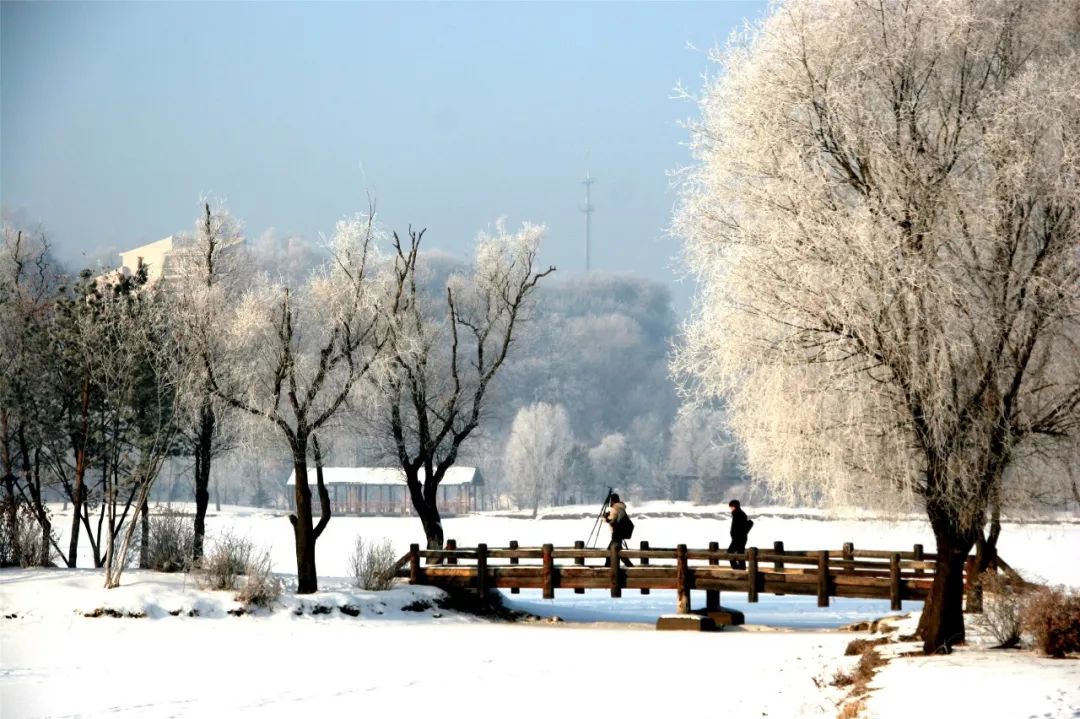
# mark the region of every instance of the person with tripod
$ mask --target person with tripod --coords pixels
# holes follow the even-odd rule
[[[623,547],[625,543],[632,535],[634,526],[626,511],[626,506],[621,500],[617,493],[611,492],[608,497],[608,507],[605,518],[611,529],[611,539],[608,546],[609,553],[612,547]],[[632,562],[626,557],[622,557],[621,560],[625,566],[633,566]],[[610,555],[605,560],[605,566],[610,566]]]

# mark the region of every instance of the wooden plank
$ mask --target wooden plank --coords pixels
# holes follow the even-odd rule
[[[914,559],[916,564],[914,564],[917,575],[923,575],[923,567],[921,563],[924,559],[923,546],[922,544],[914,544],[913,551]]]
[[[829,553],[826,551],[821,551],[818,555],[817,588],[817,605],[820,607],[829,607]]]
[[[758,571],[758,547],[750,547],[747,551],[747,577],[748,585],[747,590],[749,603],[758,603],[758,584],[759,580]]]
[[[773,568],[776,570],[784,569],[785,566],[783,558],[785,554],[784,547],[784,543],[781,541],[774,541],[773,548]]]
[[[458,562],[458,558],[456,554],[457,544],[455,539],[448,539],[446,542],[446,550],[453,553],[447,558],[446,563],[452,565],[456,565]]]
[[[552,553],[553,549],[553,544],[544,544],[542,548],[543,556],[543,573],[542,577],[543,585],[543,598],[548,599],[554,598],[554,565]]]
[[[410,584],[419,584],[420,560],[419,544],[410,544]]]
[[[580,566],[585,566],[585,557],[576,557],[574,560],[574,564]],[[575,541],[575,549],[584,549],[585,543],[582,539]],[[573,589],[576,594],[583,594],[586,589],[578,587]]]
[[[610,593],[613,598],[621,598],[620,573],[621,562],[620,555],[621,546],[617,543],[613,543],[609,550],[609,555],[608,560],[610,564],[608,568],[610,573]]]
[[[688,569],[687,549],[685,544],[681,544],[676,547],[677,577],[677,613],[682,614],[688,614],[690,611],[690,581]]]
[[[518,549],[518,540],[511,540],[509,543],[509,547],[512,552]],[[520,561],[519,557],[512,555],[509,559],[509,563],[512,565],[517,565]],[[516,594],[520,593],[520,588],[516,587],[511,587],[511,594]]]
[[[640,541],[640,550],[643,554],[639,556],[639,566],[647,567],[649,564],[649,558],[646,553],[649,551],[649,541]],[[648,595],[650,592],[650,587],[641,587],[640,592],[643,595]]]
[[[783,541],[774,541],[773,546],[773,554],[781,557],[785,554]],[[783,559],[773,559],[773,570],[780,570],[784,569],[784,563]],[[782,594],[778,595],[782,597]]]
[[[894,553],[890,560],[890,594],[891,610],[898,610],[902,609],[901,592],[900,557],[899,553]]]
[[[844,573],[850,573],[853,571],[853,566],[849,563],[854,560],[854,544],[851,542],[846,542],[843,546],[843,559],[846,560],[844,566]]]
[[[488,578],[487,575],[487,545],[483,543],[477,544],[477,588],[482,598],[486,595]]]
[[[706,590],[706,610],[712,611],[720,609],[720,592],[717,590]],[[715,541],[709,543],[709,552],[719,552],[719,543]],[[708,560],[710,566],[717,566],[720,560],[716,557],[712,557]]]

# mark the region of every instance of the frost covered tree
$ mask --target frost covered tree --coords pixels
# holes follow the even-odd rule
[[[534,519],[541,505],[552,505],[563,488],[568,459],[574,443],[568,415],[562,406],[539,402],[519,410],[514,419],[504,455],[505,472],[509,479],[517,505],[531,508]]]
[[[289,447],[295,476],[293,525],[298,577],[298,594],[318,591],[315,544],[331,517],[329,494],[322,480],[322,458],[317,433],[336,416],[357,383],[372,367],[382,343],[377,339],[376,316],[369,265],[375,233],[374,219],[371,215],[338,222],[332,244],[332,259],[328,267],[314,274],[298,290],[266,280],[255,284],[229,310],[223,322],[223,344],[219,363],[206,351],[209,384],[220,400],[251,417]],[[308,478],[309,455],[314,459],[321,515],[317,525],[313,521],[312,493]]]
[[[588,455],[592,469],[591,476],[594,483],[591,494],[603,500],[607,493],[608,488],[621,489],[637,484],[637,462],[631,445],[623,433],[614,433],[604,437],[599,444],[589,450]]]
[[[725,430],[725,417],[719,410],[687,406],[680,413],[672,427],[666,467],[671,475],[685,478],[692,483],[691,493],[695,501],[703,503],[719,503],[725,501],[725,493],[730,485],[741,479],[737,469],[738,460],[733,440]]]
[[[213,458],[228,446],[226,406],[213,394],[208,366],[219,365],[224,351],[222,325],[226,309],[239,298],[243,238],[237,222],[224,210],[211,211],[210,202],[204,202],[202,216],[197,220],[194,235],[177,238],[177,249],[170,258],[174,271],[168,289],[174,299],[174,319],[180,339],[182,366],[179,406],[181,429],[187,453],[194,457],[194,485],[195,503],[193,559],[197,561],[202,558],[205,533],[205,518],[209,503],[209,487]]]
[[[106,588],[117,588],[126,565],[137,525],[142,527],[142,566],[149,543],[149,494],[172,447],[176,431],[175,417],[179,387],[178,351],[168,309],[172,299],[160,285],[148,286],[141,272],[106,286],[100,296],[102,306],[99,318],[100,342],[93,374],[93,382],[101,399],[99,439],[103,483],[102,506],[105,516],[104,563]]]
[[[506,360],[537,283],[556,269],[536,271],[535,262],[544,227],[527,224],[512,234],[499,224],[494,234],[481,233],[470,274],[454,273],[437,293],[423,277],[419,250],[424,233],[410,230],[407,243],[394,234],[393,278],[380,308],[387,335],[388,372],[375,375],[374,397],[367,430],[380,440],[403,469],[411,501],[422,523],[428,548],[442,548],[444,535],[437,503],[437,490],[447,471],[457,461],[462,445],[480,425],[493,380]]]
[[[41,446],[45,435],[56,428],[47,425],[48,413],[43,411],[46,393],[41,372],[41,359],[48,351],[48,315],[56,289],[56,268],[44,233],[26,231],[5,220],[0,248],[0,364],[3,368],[0,378],[0,474],[3,532],[11,544],[11,558],[47,566],[51,563],[52,525],[44,494],[48,481],[44,477]],[[19,504],[29,507],[41,530],[37,557],[30,557],[31,547],[20,547]]]
[[[1035,466],[1046,477],[1063,477],[1080,429],[1080,42],[1075,3],[972,0],[891,2],[793,0],[782,5],[720,57],[721,72],[700,97],[701,120],[692,128],[696,165],[686,174],[677,226],[702,287],[697,312],[676,365],[698,376],[707,393],[726,396],[733,426],[746,446],[750,470],[774,490],[796,498],[814,494],[836,503],[915,502],[924,508],[936,541],[938,563],[920,630],[927,653],[964,640],[962,567],[996,501],[1013,508],[1030,496]]]

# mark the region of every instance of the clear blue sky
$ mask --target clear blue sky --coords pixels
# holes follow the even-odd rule
[[[528,219],[551,229],[542,260],[568,272],[582,271],[584,259],[583,179],[587,152],[593,177],[593,269],[632,272],[671,283],[680,309],[686,309],[690,289],[675,285],[678,245],[664,235],[675,197],[667,173],[690,162],[680,121],[697,113],[693,104],[670,99],[677,82],[697,91],[710,68],[705,51],[726,42],[729,32],[765,12],[763,3],[2,3],[0,22],[0,197],[5,208],[46,227],[64,260],[133,247],[191,227],[203,193],[224,199],[252,237],[267,231],[316,238],[342,216],[366,209],[365,189],[374,193],[382,221],[389,227],[428,226],[427,246],[465,255],[477,231],[504,215],[512,225]]]

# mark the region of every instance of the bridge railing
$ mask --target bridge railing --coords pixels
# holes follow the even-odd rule
[[[448,540],[446,549],[428,550],[413,544],[394,569],[413,583],[476,589],[507,588],[514,594],[521,588],[541,588],[544,598],[553,598],[555,589],[570,589],[579,594],[590,588],[609,589],[613,597],[620,597],[624,588],[637,589],[646,595],[652,589],[676,589],[679,611],[689,611],[690,591],[696,589],[706,591],[706,609],[718,609],[720,590],[746,592],[750,602],[757,602],[759,593],[816,595],[819,606],[829,606],[829,597],[889,598],[894,609],[899,609],[903,599],[924,599],[929,591],[936,557],[915,544],[911,551],[858,550],[849,542],[839,550],[787,550],[777,541],[771,550],[752,547],[741,553],[728,553],[713,541],[707,549],[685,547],[653,547],[642,541],[638,548],[587,548],[579,540],[574,547],[522,546],[512,541],[505,549],[481,545],[459,548],[454,540]],[[731,561],[744,563],[738,569],[730,566]]]

